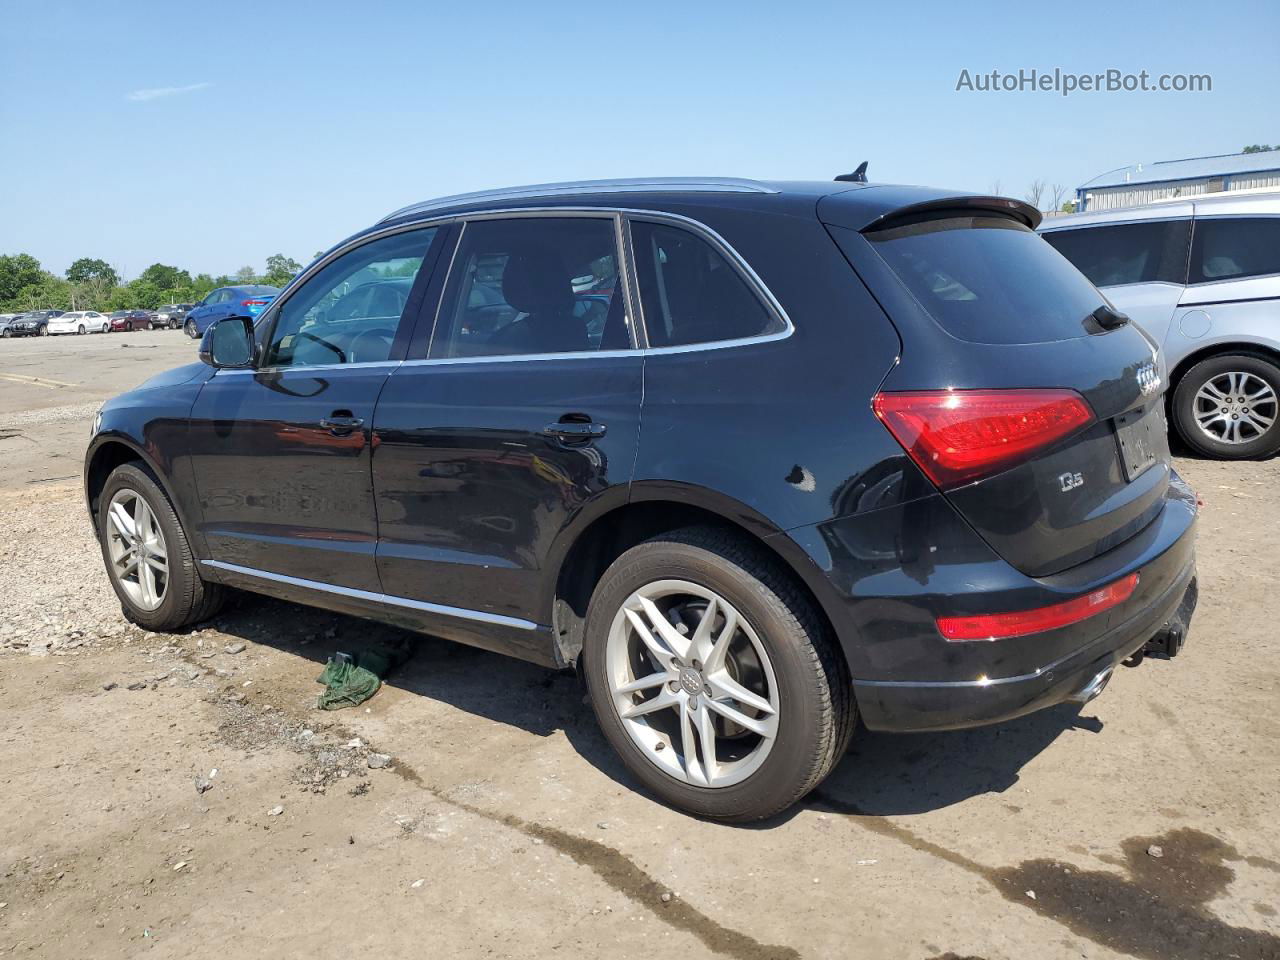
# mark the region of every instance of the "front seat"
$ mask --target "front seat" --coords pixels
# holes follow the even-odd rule
[[[574,315],[574,299],[571,274],[554,250],[531,249],[512,253],[507,260],[502,279],[503,297],[510,306],[526,315],[495,332],[488,342],[491,353],[547,353],[574,352],[588,349],[589,342],[585,321]]]

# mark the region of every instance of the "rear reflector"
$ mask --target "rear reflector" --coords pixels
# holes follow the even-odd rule
[[[1135,572],[1122,579],[1083,596],[1060,603],[1025,611],[969,616],[937,618],[937,629],[947,641],[967,641],[992,640],[1017,637],[1059,628],[1091,618],[1124,602],[1131,597],[1139,581],[1139,574]]]
[[[873,400],[873,410],[921,469],[940,487],[951,487],[1004,470],[1094,421],[1094,414],[1080,393],[1067,389],[1000,389],[994,390],[953,390],[880,393]]]

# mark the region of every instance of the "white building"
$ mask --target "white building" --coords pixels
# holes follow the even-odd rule
[[[1280,189],[1280,149],[1256,153],[1214,156],[1127,166],[1100,175],[1077,188],[1077,211],[1097,211],[1143,204],[1165,199],[1258,188]]]

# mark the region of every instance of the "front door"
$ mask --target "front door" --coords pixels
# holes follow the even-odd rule
[[[258,370],[220,370],[204,385],[191,414],[190,435],[193,468],[203,510],[202,529],[213,561],[233,567],[373,592],[380,590],[373,557],[377,531],[371,476],[371,444],[374,409],[389,373],[403,354],[403,343],[420,298],[412,297],[437,232],[433,227],[381,235],[335,258],[295,290],[264,318]]]
[[[385,592],[440,607],[437,629],[446,635],[478,643],[465,626],[477,620],[510,628],[511,644],[543,644],[542,657],[548,656],[550,615],[555,572],[549,560],[570,535],[603,510],[625,503],[638,441],[643,357],[634,347],[617,252],[618,222],[608,214],[531,216],[472,220],[463,227],[427,357],[408,360],[389,377],[375,415],[374,479],[379,523],[378,566]]]

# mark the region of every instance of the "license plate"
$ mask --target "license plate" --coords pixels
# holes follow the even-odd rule
[[[1160,406],[1157,404],[1147,411],[1132,411],[1115,418],[1116,430],[1120,457],[1126,480],[1131,482],[1155,464],[1166,429]]]

